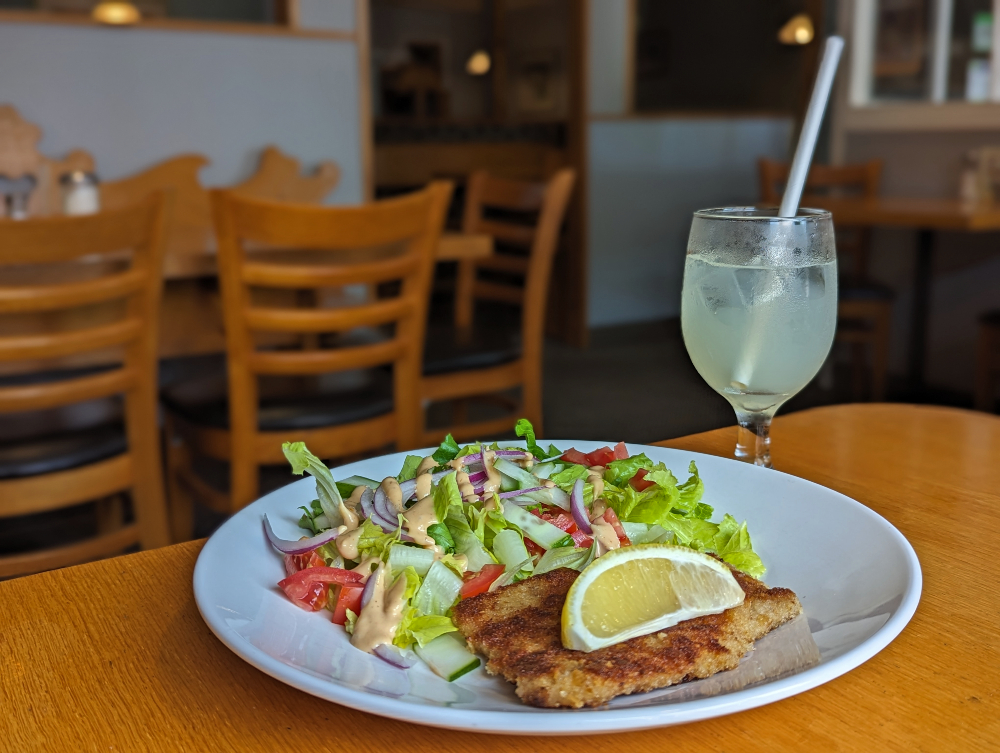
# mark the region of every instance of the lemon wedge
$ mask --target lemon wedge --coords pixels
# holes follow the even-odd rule
[[[566,648],[588,652],[635,637],[673,626],[682,621],[703,615],[716,614],[741,604],[745,595],[728,567],[714,558],[685,547],[652,543],[625,547],[611,551],[597,559],[583,570],[568,592],[562,615],[562,642]]]

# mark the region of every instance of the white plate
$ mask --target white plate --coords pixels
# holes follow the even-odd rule
[[[921,592],[921,570],[914,550],[898,530],[880,516],[849,497],[796,477],[723,458],[664,448],[629,445],[630,454],[644,453],[668,466],[683,481],[689,461],[695,459],[706,488],[704,502],[715,506],[717,520],[725,511],[747,521],[754,545],[767,567],[766,583],[791,588],[800,597],[820,662],[797,673],[707,697],[713,678],[641,695],[621,697],[601,708],[577,710],[537,709],[523,705],[505,680],[487,675],[482,667],[452,683],[438,679],[422,662],[406,672],[351,647],[344,629],[329,622],[329,612],[308,613],[289,603],[275,583],[284,577],[281,556],[270,547],[262,532],[261,518],[266,512],[279,537],[299,538],[297,508],[315,497],[315,483],[310,477],[271,493],[234,515],[210,538],[199,557],[194,574],[195,600],[208,626],[228,648],[255,667],[292,686],[319,697],[360,710],[420,724],[475,731],[514,734],[585,734],[649,728],[700,720],[749,709],[806,691],[850,671],[876,654],[900,633],[915,611]],[[399,472],[405,452],[350,464],[334,471],[335,479],[357,474],[378,479]],[[563,440],[556,446],[590,451],[608,443]]]

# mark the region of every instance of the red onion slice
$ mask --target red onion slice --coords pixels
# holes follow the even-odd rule
[[[526,450],[508,449],[500,449],[493,451],[496,457],[523,457],[529,454]],[[480,452],[458,458],[467,465],[474,463],[482,462],[484,453]]]
[[[373,508],[374,490],[367,488],[362,494],[360,498],[361,514],[362,519],[370,518],[373,512]]]
[[[275,533],[265,513],[263,520],[263,528],[268,541],[278,550],[285,554],[302,554],[307,553],[328,542],[336,539],[339,534],[338,530],[334,528],[312,537],[301,540],[288,540],[279,538]]]
[[[477,486],[488,479],[488,473],[484,470],[468,473],[469,478],[469,482]]]
[[[583,479],[577,479],[573,487],[570,506],[573,517],[580,531],[588,535],[592,534],[592,530],[585,505],[583,493],[584,489],[584,483]]]
[[[398,522],[394,522],[382,516],[378,511],[374,511],[370,519],[374,523],[384,530],[385,533],[390,533],[396,530],[400,527]]]
[[[362,592],[361,601],[361,608],[363,609],[370,601],[374,593],[375,588],[382,571],[382,565],[380,564],[368,577]]]
[[[403,669],[407,669],[413,666],[416,662],[416,657],[412,655],[408,656],[391,644],[383,643],[375,647],[374,654],[385,661],[394,666]]]

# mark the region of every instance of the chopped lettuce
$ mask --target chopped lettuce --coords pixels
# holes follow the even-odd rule
[[[442,522],[446,519],[449,509],[452,505],[462,505],[462,498],[458,487],[456,475],[452,473],[443,477],[435,487],[433,493],[433,505],[435,517],[438,522]]]
[[[378,557],[384,560],[388,558],[388,549],[400,540],[400,529],[390,533],[386,533],[377,525],[366,519],[361,522],[362,532],[359,536],[357,544],[361,558],[368,557]]]
[[[343,524],[343,520],[339,509],[343,502],[340,492],[330,471],[324,463],[307,449],[304,442],[285,442],[282,446],[283,453],[292,467],[292,473],[296,475],[308,473],[315,478],[318,500],[329,522],[331,527]]]
[[[605,482],[618,487],[625,487],[639,469],[653,470],[654,464],[644,453],[630,457],[610,462],[606,467],[604,475]],[[663,471],[667,468],[661,464]]]
[[[408,607],[404,612],[403,618],[397,630],[393,643],[402,648],[409,648],[415,643],[422,647],[439,636],[458,630],[450,618],[443,615],[420,615],[414,607]]]
[[[453,554],[456,550],[455,542],[447,526],[443,523],[436,523],[427,527],[427,535],[431,537],[435,542],[439,546],[448,554]]]
[[[439,447],[432,455],[433,459],[440,465],[447,463],[457,457],[461,449],[456,441],[451,434],[448,434]]]
[[[415,478],[417,470],[424,458],[416,455],[407,455],[405,459],[401,470],[397,477],[397,481],[402,482]]]
[[[535,458],[540,460],[561,455],[562,451],[550,444],[549,450],[547,451],[537,444],[534,430],[530,421],[524,418],[517,420],[515,427],[515,432],[517,436],[525,439],[527,449]]]

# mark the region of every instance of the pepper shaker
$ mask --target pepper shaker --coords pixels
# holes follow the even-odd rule
[[[100,210],[100,197],[97,177],[93,173],[77,170],[65,174],[59,179],[63,190],[63,211],[65,215],[72,216],[94,214]]]

